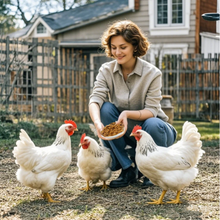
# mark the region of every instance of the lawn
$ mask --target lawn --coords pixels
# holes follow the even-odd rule
[[[213,123],[208,122],[204,122],[198,121],[200,122],[194,121],[191,122],[193,123],[197,126],[198,130],[201,135],[201,140],[208,143],[205,143],[205,145],[209,144],[213,142],[214,144],[219,143],[220,134],[219,133],[219,121],[217,120],[213,121],[211,122]],[[184,122],[185,121],[174,121],[173,125],[177,131],[178,132],[177,139],[178,141],[181,137],[182,131],[182,126]]]
[[[179,205],[170,204],[158,205],[150,205],[146,203],[152,198],[157,199],[163,190],[156,186],[145,189],[141,188],[141,180],[136,183],[124,188],[116,189],[109,188],[105,191],[100,191],[101,182],[94,185],[93,190],[88,192],[84,192],[78,189],[84,187],[87,183],[78,175],[76,163],[77,161],[76,155],[78,151],[78,146],[81,134],[85,132],[91,136],[95,137],[86,124],[78,124],[79,131],[74,134],[71,138],[72,142],[72,161],[70,166],[61,179],[57,180],[55,187],[51,192],[53,199],[62,201],[59,203],[49,204],[42,199],[38,190],[31,189],[20,184],[16,179],[15,173],[18,167],[15,163],[12,153],[12,150],[15,145],[19,130],[12,125],[8,128],[4,124],[4,131],[9,133],[9,138],[0,140],[0,195],[0,219],[6,219],[10,220],[19,219],[39,219],[62,220],[76,219],[85,220],[89,219],[100,220],[151,220],[160,219],[169,220],[184,219],[201,220],[209,219],[214,220],[219,219],[219,122],[195,122],[201,135],[205,152],[198,165],[199,173],[195,180],[189,186],[184,188],[181,193],[181,199],[183,203]],[[39,133],[43,138],[37,137],[35,129],[32,125],[28,125],[27,131],[34,136],[33,140],[35,144],[41,146],[50,145],[53,141],[56,134],[57,126],[52,124],[40,129]],[[183,121],[175,121],[174,126],[178,132],[178,140],[181,136]],[[168,191],[164,199],[166,201],[176,196],[174,192]],[[112,176],[107,182],[107,184],[118,176],[119,172],[113,172]]]

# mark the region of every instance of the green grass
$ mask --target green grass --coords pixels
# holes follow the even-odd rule
[[[219,121],[207,122],[200,122],[202,121],[197,122],[193,121],[192,123],[196,125],[200,134],[201,134],[201,140],[209,141],[212,140],[219,140],[220,135],[219,134]],[[180,138],[182,134],[182,127],[185,121],[174,121],[173,124],[178,133],[178,138]]]
[[[1,138],[0,139],[0,149],[3,150],[13,149],[19,137],[19,133],[20,127],[27,131],[29,135],[37,146],[44,146],[51,145],[54,141],[57,130],[61,124],[50,123],[39,126],[33,125],[29,123],[14,124],[6,123],[1,124],[0,134]],[[206,122],[196,121],[191,122],[196,125],[201,135],[201,139],[203,142],[203,146],[219,146],[219,141],[220,137],[219,130],[219,121]],[[77,124],[78,130],[71,138],[72,146],[76,147],[78,146],[81,135],[84,133],[94,138],[94,135],[87,124]],[[176,120],[172,123],[178,133],[177,136],[178,141],[181,137],[182,131],[182,127],[185,121]]]
[[[217,120],[210,122],[192,121],[192,123],[196,125],[200,134],[201,134],[201,139],[203,142],[203,146],[219,146],[219,141],[220,137],[219,130],[219,121]],[[185,121],[175,121],[174,120],[173,125],[177,131],[177,139],[178,141],[181,137],[182,133],[182,127]]]
[[[36,146],[48,146],[52,144],[55,139],[56,135],[58,129],[61,124],[52,123],[44,124],[40,126],[38,126],[34,125],[30,127],[30,123],[26,124],[23,125],[23,126],[15,124],[7,123],[2,123],[0,127],[0,150],[12,150],[16,144],[16,142],[19,138],[19,132],[21,128],[25,130],[28,134]],[[73,146],[77,148],[82,134],[85,133],[90,136],[94,138],[96,138],[95,137],[93,133],[90,129],[88,125],[89,124],[78,124],[77,122],[78,131],[75,132],[73,136],[71,136],[72,147]]]

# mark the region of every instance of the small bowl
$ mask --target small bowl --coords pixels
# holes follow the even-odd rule
[[[105,136],[101,135],[101,139],[106,140],[112,140],[117,139],[123,136],[125,133],[126,132],[125,129],[124,130],[116,135],[112,136]]]

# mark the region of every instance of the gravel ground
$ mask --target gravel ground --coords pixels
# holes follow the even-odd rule
[[[105,191],[100,190],[102,183],[100,182],[93,186],[93,190],[88,192],[84,192],[78,189],[86,185],[86,182],[77,174],[76,159],[76,154],[78,149],[73,149],[73,157],[71,165],[61,179],[57,180],[54,190],[51,193],[52,198],[62,202],[53,204],[45,202],[40,196],[40,191],[28,188],[20,184],[16,179],[15,173],[18,167],[15,163],[11,150],[0,149],[0,219],[6,219],[10,220],[19,219],[51,219],[55,220],[60,219],[95,219],[114,220],[121,219],[134,220],[141,219],[160,219],[172,220],[183,219],[187,220],[210,219],[216,220],[219,219],[219,151],[218,147],[204,147],[205,153],[198,166],[199,170],[199,174],[192,184],[181,191],[181,199],[183,203],[178,205],[171,204],[157,205],[150,205],[146,203],[152,198],[158,199],[162,191],[159,187],[155,186],[150,188],[144,189],[141,188],[141,181],[124,188],[112,189],[110,188]],[[169,190],[165,196],[164,201],[168,200],[175,197],[176,193]],[[118,176],[119,172],[114,172],[111,178],[107,183]]]

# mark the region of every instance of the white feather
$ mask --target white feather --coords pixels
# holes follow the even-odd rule
[[[180,141],[171,146],[167,148],[161,146],[157,146],[150,135],[146,131],[140,130],[142,137],[137,143],[136,154],[136,162],[139,170],[147,177],[156,185],[160,186],[164,191],[169,189],[173,190],[178,191],[187,186],[194,180],[198,173],[196,166],[204,151],[201,150],[202,144],[198,130],[195,125],[187,121],[184,123],[182,131],[182,137]]]
[[[61,176],[65,172],[69,166],[71,162],[72,155],[71,154],[71,142],[70,137],[67,133],[65,129],[68,126],[72,126],[69,124],[63,124],[59,129],[57,133],[56,139],[51,146],[41,147],[36,147],[26,132],[22,128],[20,134],[20,139],[16,143],[16,147],[14,147],[13,154],[16,159],[16,163],[21,165],[16,174],[17,179],[24,185],[33,188],[41,190],[43,192],[47,192],[53,188],[55,184],[57,178]]]
[[[109,149],[103,146],[98,144],[93,138],[87,136],[83,139],[87,140],[86,139],[90,142],[88,149],[84,149],[81,147],[77,155],[77,160],[78,172],[81,177],[87,181],[91,181],[94,183],[98,182],[99,180],[104,181],[108,180],[111,176],[111,162],[112,162],[110,153]]]

